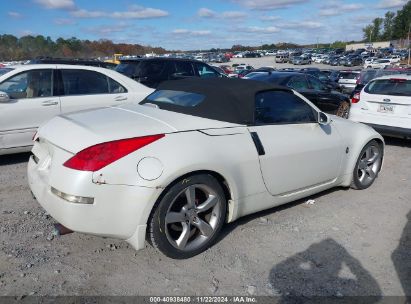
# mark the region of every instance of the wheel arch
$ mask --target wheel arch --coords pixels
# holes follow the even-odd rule
[[[382,137],[376,136],[370,136],[365,140],[361,141],[364,143],[362,145],[358,145],[356,148],[351,151],[353,154],[350,158],[347,164],[347,169],[345,173],[345,176],[341,185],[344,186],[350,186],[352,181],[354,169],[357,161],[362,149],[369,143],[374,140],[380,145],[382,153],[382,162],[379,171],[380,172],[383,166],[384,156],[384,149],[385,145],[384,141]]]
[[[162,199],[166,194],[171,187],[180,181],[190,176],[194,175],[207,174],[213,176],[218,182],[222,188],[227,202],[227,218],[233,218],[233,215],[229,213],[237,209],[229,208],[229,202],[234,200],[235,194],[231,191],[234,191],[227,180],[222,174],[212,170],[203,169],[205,170],[196,170],[188,172],[175,178],[164,187],[154,204],[147,219],[146,223],[150,223],[149,222],[153,215],[155,210]]]

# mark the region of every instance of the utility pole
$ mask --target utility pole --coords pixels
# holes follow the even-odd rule
[[[317,51],[319,47],[319,38],[317,36]]]

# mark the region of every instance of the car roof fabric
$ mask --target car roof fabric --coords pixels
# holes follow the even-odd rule
[[[204,79],[195,77],[179,80],[165,81],[158,86],[156,90],[170,90],[197,93],[205,96],[204,100],[196,106],[192,107],[187,107],[164,103],[157,103],[147,99],[144,100],[140,103],[151,103],[156,104],[162,109],[205,118],[245,125],[253,124],[254,120],[255,102],[255,95],[260,92],[270,90],[280,90],[292,92],[289,88],[275,85],[259,81],[227,78],[212,78]]]

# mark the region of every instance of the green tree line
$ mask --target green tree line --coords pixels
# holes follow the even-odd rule
[[[386,12],[384,18],[375,18],[372,23],[363,28],[364,40],[367,41],[380,41],[402,39],[407,38],[407,37],[411,23],[411,0],[409,0],[403,7],[395,13],[390,11]]]
[[[130,55],[136,55],[154,52],[160,54],[166,51],[162,48],[158,48],[136,44],[114,43],[112,41],[103,39],[98,41],[80,40],[74,37],[67,39],[59,38],[54,41],[49,37],[45,37],[41,35],[33,36],[29,35],[18,38],[12,35],[5,34],[0,36],[0,60],[4,61],[11,60],[23,60],[32,59],[40,56],[47,57],[93,58],[111,56],[115,53],[120,53]]]

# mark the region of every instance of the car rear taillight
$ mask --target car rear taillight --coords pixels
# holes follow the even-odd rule
[[[406,79],[398,78],[390,78],[390,82],[398,83],[402,83],[406,82]]]
[[[119,159],[147,145],[164,137],[164,133],[155,135],[133,138],[119,140],[98,144],[87,148],[77,153],[63,164],[65,167],[76,170],[85,171],[97,171]]]
[[[360,93],[355,93],[351,99],[351,103],[358,103],[360,100]]]

